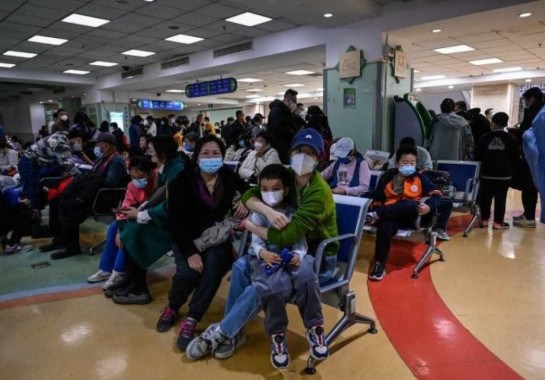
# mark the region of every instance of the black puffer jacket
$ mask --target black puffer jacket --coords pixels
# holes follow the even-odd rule
[[[289,152],[292,140],[296,132],[297,128],[294,115],[290,111],[288,107],[284,102],[277,99],[270,103],[269,107],[270,111],[268,118],[267,130],[271,136],[271,146],[278,151],[279,156],[282,163],[285,164],[289,164]]]

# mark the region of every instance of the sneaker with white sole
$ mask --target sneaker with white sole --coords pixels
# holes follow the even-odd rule
[[[207,328],[202,334],[192,340],[187,347],[185,353],[187,358],[191,360],[197,360],[201,358],[214,352],[220,344],[224,342],[228,338],[222,334],[219,328],[219,323],[214,323]]]
[[[122,281],[123,281],[124,277],[124,273],[122,272],[118,272],[114,270],[104,284],[103,283],[102,289],[105,290],[109,287]]]
[[[528,219],[524,217],[523,219],[514,220],[513,223],[514,226],[525,228],[536,228],[537,224],[535,219],[533,220]]]
[[[99,271],[92,275],[88,277],[87,282],[90,283],[95,283],[104,281],[109,279],[111,272],[103,271],[104,270],[99,270]]]
[[[525,218],[524,214],[522,214],[520,215],[514,216],[512,217],[513,221],[520,220],[526,219]]]
[[[274,367],[278,369],[282,369],[288,366],[290,361],[290,357],[287,348],[287,344],[285,334],[281,333],[279,334],[273,334],[271,337],[271,362]]]
[[[385,267],[382,263],[377,261],[375,263],[370,275],[369,276],[370,279],[374,281],[379,281],[383,279],[385,274]]]
[[[6,246],[4,250],[4,254],[8,255],[12,254],[28,252],[28,251],[32,250],[33,246],[31,245],[25,245],[18,243],[19,244],[7,245]]]
[[[451,238],[445,231],[441,229],[437,229],[436,232],[436,236],[438,240],[447,241],[451,240]]]
[[[214,358],[222,360],[227,359],[234,355],[237,349],[246,342],[246,334],[244,330],[242,330],[233,338],[224,340],[213,352]]]
[[[325,340],[323,326],[316,326],[307,330],[307,339],[310,345],[310,352],[312,357],[317,360],[325,360],[329,355],[329,350],[327,344]]]

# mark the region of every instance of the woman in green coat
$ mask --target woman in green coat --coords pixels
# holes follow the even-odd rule
[[[186,164],[178,152],[178,146],[171,136],[156,136],[151,141],[148,147],[148,152],[158,168],[157,189],[148,202],[138,209],[130,208],[121,211],[128,217],[129,221],[120,225],[121,239],[126,260],[126,273],[128,277],[125,282],[125,286],[114,289],[113,299],[115,303],[124,304],[146,304],[152,301],[146,280],[147,268],[172,248],[172,236],[167,227],[167,213],[166,186],[173,180],[186,168]]]

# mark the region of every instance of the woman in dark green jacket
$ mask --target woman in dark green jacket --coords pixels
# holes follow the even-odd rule
[[[148,152],[158,167],[157,184],[157,189],[148,202],[137,209],[132,207],[121,211],[130,220],[119,225],[121,241],[126,259],[126,281],[113,289],[107,289],[106,295],[113,295],[114,303],[125,304],[146,304],[151,302],[151,295],[147,286],[146,277],[147,272],[146,268],[152,264],[172,248],[172,236],[167,227],[167,212],[166,187],[171,182],[186,168],[186,164],[178,152],[178,146],[171,136],[156,136],[151,141],[148,148]]]

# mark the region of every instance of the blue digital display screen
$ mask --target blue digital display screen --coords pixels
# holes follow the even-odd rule
[[[185,95],[189,98],[225,94],[235,92],[237,88],[237,83],[236,79],[232,78],[225,78],[211,81],[201,82],[187,85],[185,89]]]
[[[137,103],[138,108],[142,109],[151,110],[159,110],[178,111],[182,111],[185,107],[183,103],[179,101],[164,101],[158,100],[140,99]]]

